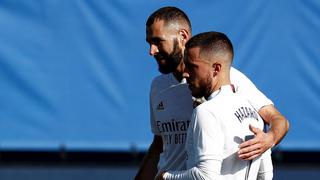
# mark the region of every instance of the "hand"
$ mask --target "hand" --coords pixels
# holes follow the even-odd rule
[[[165,172],[163,172],[159,173],[159,175],[154,179],[157,180],[164,180],[163,176]]]
[[[249,127],[250,131],[254,133],[255,137],[252,139],[244,142],[239,145],[240,150],[239,148],[238,154],[239,158],[245,160],[251,160],[257,157],[263,153],[270,148],[272,148],[274,145],[274,138],[272,133],[265,133],[261,130],[250,125]]]

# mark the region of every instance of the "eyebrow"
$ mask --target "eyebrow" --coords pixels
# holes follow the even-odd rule
[[[159,37],[153,37],[151,38],[146,38],[146,42],[151,43],[163,41],[165,41]]]

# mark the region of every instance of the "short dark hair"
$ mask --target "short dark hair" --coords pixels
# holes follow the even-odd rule
[[[229,38],[224,33],[211,31],[212,32],[206,32],[198,34],[193,37],[187,42],[185,46],[187,51],[189,48],[199,47],[200,49],[199,53],[201,57],[202,54],[211,54],[209,55],[224,53],[222,54],[228,53],[230,56],[229,62],[232,63],[234,54],[233,47],[233,46]]]
[[[157,10],[150,15],[146,23],[146,26],[149,27],[153,24],[155,20],[164,20],[165,22],[166,23],[174,21],[182,21],[186,22],[190,29],[191,32],[191,24],[189,19],[187,15],[180,9],[176,7],[168,6],[167,7],[163,7]]]

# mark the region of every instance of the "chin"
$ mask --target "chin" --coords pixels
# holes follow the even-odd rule
[[[196,90],[191,90],[192,93],[191,93],[193,97],[197,98],[201,98],[204,96],[200,93],[195,91]]]

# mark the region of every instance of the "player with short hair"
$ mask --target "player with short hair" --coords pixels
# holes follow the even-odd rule
[[[233,49],[231,41],[225,34],[217,32],[201,33],[193,37],[187,42],[184,57],[185,70],[184,77],[186,78],[193,97],[199,98],[204,97],[208,100],[197,107],[193,112],[191,123],[188,130],[186,143],[187,159],[187,170],[166,172],[157,179],[175,180],[176,179],[218,179],[257,179],[262,158],[260,155],[251,161],[242,160],[238,158],[237,154],[239,143],[243,142],[248,137],[254,135],[249,129],[249,125],[254,126],[262,130],[264,125],[263,121],[248,100],[236,91],[230,80],[230,70],[233,59]]]
[[[186,14],[181,10],[175,7],[163,7],[151,14],[148,19],[146,25],[146,40],[150,46],[149,54],[156,59],[159,69],[162,74],[154,79],[151,86],[150,95],[150,115],[151,127],[154,137],[152,142],[136,176],[136,179],[153,179],[158,172],[173,170],[182,170],[186,168],[185,163],[185,144],[186,130],[189,125],[194,102],[185,80],[182,75],[184,70],[183,55],[186,43],[191,37],[191,24]],[[256,157],[279,142],[284,136],[288,129],[288,122],[274,107],[271,101],[262,94],[247,77],[237,70],[231,67],[231,81],[235,86],[238,93],[247,93],[249,101],[255,106],[259,113],[270,126],[269,132],[265,133],[259,129],[251,127],[255,134],[255,138],[241,144],[239,153],[241,158],[248,159],[252,159]]]

